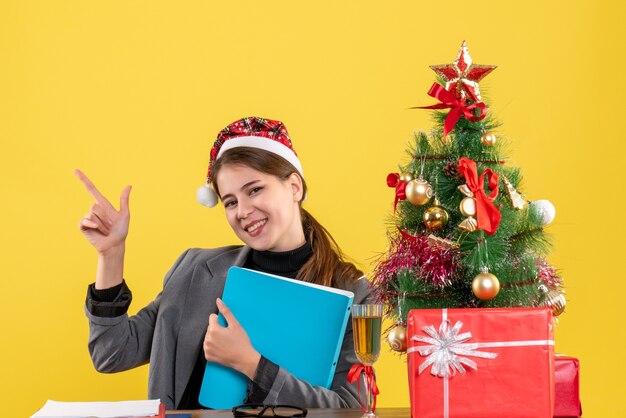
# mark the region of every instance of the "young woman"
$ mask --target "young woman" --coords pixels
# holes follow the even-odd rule
[[[96,281],[89,286],[85,308],[90,326],[89,349],[96,369],[102,372],[119,372],[150,362],[148,396],[160,399],[170,409],[196,409],[206,361],[215,362],[238,370],[250,379],[246,402],[272,404],[289,404],[310,407],[359,407],[357,388],[345,380],[351,365],[358,362],[354,353],[352,329],[349,320],[331,389],[310,385],[262,356],[252,345],[245,331],[221,299],[228,267],[239,266],[352,291],[355,295],[354,303],[364,303],[369,295],[368,282],[354,265],[345,261],[333,238],[301,205],[306,193],[303,171],[286,129],[281,122],[251,116],[234,122],[220,132],[211,150],[207,183],[198,192],[198,200],[209,207],[214,206],[218,197],[222,201],[229,225],[245,245],[206,249],[189,249],[182,254],[165,276],[163,289],[154,301],[133,316],[126,315],[132,296],[123,278],[125,242],[129,226],[129,186],[122,191],[118,212],[81,171],[75,172],[95,201],[88,214],[79,221],[79,228],[98,253]],[[217,311],[224,315],[229,327],[222,327],[217,320]]]

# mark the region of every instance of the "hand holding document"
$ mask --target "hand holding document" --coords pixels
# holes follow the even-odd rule
[[[48,400],[44,406],[30,418],[118,418],[122,417],[126,418],[137,417],[165,417],[164,408],[158,399],[156,400],[134,401],[108,402],[60,402]]]

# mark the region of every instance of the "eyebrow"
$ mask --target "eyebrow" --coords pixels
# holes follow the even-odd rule
[[[253,180],[243,185],[240,189],[242,191],[248,188],[256,183],[260,182],[262,180]],[[227,195],[222,196],[222,201],[230,197],[235,197],[231,194],[227,194]]]

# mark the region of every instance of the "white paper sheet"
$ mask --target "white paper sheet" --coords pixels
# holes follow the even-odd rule
[[[159,410],[160,400],[156,400],[132,401],[110,402],[60,402],[48,400],[44,406],[30,418],[85,418],[90,417],[105,418],[158,416]]]

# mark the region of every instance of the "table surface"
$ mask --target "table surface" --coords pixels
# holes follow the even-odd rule
[[[362,414],[361,409],[357,409],[339,408],[335,409],[331,408],[313,408],[308,410],[307,418],[360,418]],[[203,410],[185,411],[182,410],[178,411],[167,411],[168,414],[187,413],[191,413],[193,418],[223,418],[232,417],[232,411],[228,410]],[[410,408],[377,408],[375,413],[380,418],[410,418]],[[271,416],[266,417],[271,418]]]

